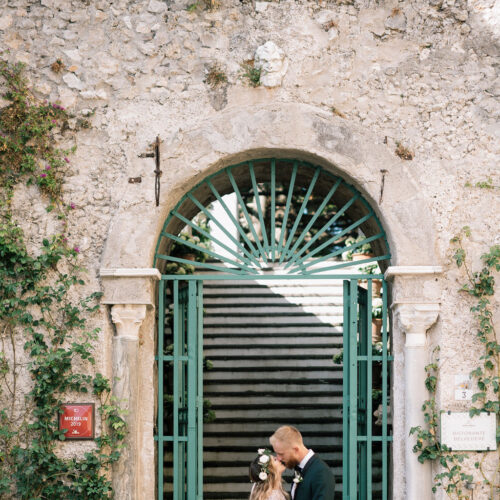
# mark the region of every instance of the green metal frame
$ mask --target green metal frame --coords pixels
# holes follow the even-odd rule
[[[154,437],[158,442],[158,499],[164,499],[164,461],[165,443],[171,443],[172,458],[173,500],[203,500],[203,374],[203,331],[202,280],[191,280],[182,284],[179,279],[173,279],[170,296],[173,322],[172,328],[173,346],[172,354],[166,354],[164,342],[165,310],[167,303],[166,280],[162,279],[159,286],[159,305],[158,352],[156,358],[158,369],[158,434]],[[172,414],[172,432],[166,435],[164,427],[165,391],[165,364],[171,364],[173,377]]]
[[[193,265],[202,269],[239,275],[260,274],[262,270],[276,263],[283,266],[283,272],[295,275],[310,275],[329,272],[346,267],[354,266],[352,262],[339,261],[325,267],[316,266],[337,257],[344,251],[354,251],[367,243],[381,242],[386,251],[382,255],[357,262],[356,266],[376,261],[390,260],[389,247],[383,227],[373,210],[354,187],[321,167],[303,161],[271,158],[258,160],[269,163],[269,172],[259,180],[254,160],[230,166],[208,177],[198,184],[178,202],[165,221],[155,252],[155,265],[159,267],[161,262],[167,261]],[[265,183],[270,192],[271,213],[270,224],[266,226],[259,195],[255,197],[259,227],[256,227],[243,198],[242,188],[237,182],[242,176],[248,179],[254,194],[260,192],[259,183]],[[192,242],[188,242],[167,230],[175,218],[181,227],[189,227],[193,234],[207,237],[230,253],[230,258]],[[233,244],[233,248],[213,237],[202,227],[182,214],[184,203],[194,207],[221,230]],[[282,222],[279,226],[276,219],[277,205],[277,177],[278,161],[282,168],[291,169],[288,181],[288,194]],[[372,218],[377,229],[376,233],[347,247],[328,252],[329,247],[350,232],[361,229]],[[238,239],[197,199],[197,193],[210,193],[213,199],[219,201],[230,222],[238,234]],[[320,244],[319,240],[329,235],[329,230],[343,217],[356,202],[363,205],[365,214],[340,232],[333,235]],[[220,193],[215,186],[220,179],[224,185],[230,185],[237,198],[247,229],[243,227],[223,200],[224,193]],[[163,253],[163,248],[168,248],[173,243],[186,248],[186,253],[197,251],[205,254],[217,262],[195,262]],[[327,193],[311,219],[298,235],[298,228],[320,182],[322,191]],[[304,191],[303,200],[290,230],[286,229],[290,218],[292,195],[298,187]],[[345,193],[350,193],[350,198],[341,202],[337,210],[330,216],[326,211],[328,202],[335,202],[335,195],[341,187]],[[298,171],[308,173],[311,178],[307,185],[297,185]],[[327,222],[319,225],[321,215],[328,216]]]
[[[388,444],[392,442],[387,415],[389,364],[393,359],[388,350],[387,305],[387,284],[383,280],[382,307],[382,355],[373,355],[372,347],[372,292],[373,276],[367,276],[367,289],[359,287],[359,279],[344,280],[344,319],[343,342],[344,349],[343,384],[343,500],[372,499],[374,494],[373,469],[373,459],[375,450],[380,453],[382,465],[380,491],[376,494],[383,500],[388,499]],[[373,374],[375,363],[381,364],[382,394],[382,423],[380,435],[374,435],[372,424],[374,408],[372,404]]]
[[[389,382],[389,365],[393,360],[388,349],[387,287],[382,274],[371,275],[349,274],[329,274],[308,276],[280,275],[260,275],[259,281],[315,279],[344,280],[344,314],[343,417],[343,500],[362,500],[375,498],[388,499],[389,444],[392,440],[387,413]],[[163,500],[164,492],[160,485],[164,484],[163,462],[164,442],[173,442],[173,500],[199,500],[203,498],[203,307],[202,292],[204,280],[256,280],[254,275],[239,276],[215,274],[182,276],[172,275],[162,275],[159,287],[158,372],[158,439],[158,499]],[[381,279],[383,284],[382,303],[382,355],[372,355],[371,313],[373,279]],[[173,363],[173,434],[164,436],[164,363]],[[382,365],[382,424],[380,434],[374,435],[372,431],[373,412],[376,408],[372,407],[373,367],[376,362]],[[166,284],[169,280],[172,284],[170,297],[173,316],[173,354],[164,355],[164,335]],[[381,460],[381,483],[377,489],[373,483],[373,457],[377,452]],[[367,289],[359,287],[360,281],[366,281]]]
[[[164,499],[164,454],[167,443],[173,459],[173,500],[201,500],[203,496],[203,314],[202,292],[204,280],[269,280],[332,279],[344,281],[343,453],[343,500],[372,499],[375,489],[382,500],[388,499],[388,445],[392,440],[387,418],[389,363],[393,360],[388,351],[387,288],[383,280],[383,302],[382,355],[372,355],[371,326],[372,279],[383,279],[383,275],[361,275],[357,272],[333,274],[338,270],[391,259],[384,229],[373,210],[354,187],[318,166],[297,160],[268,159],[269,170],[264,179],[259,179],[255,163],[251,161],[229,167],[205,179],[183,197],[169,215],[162,229],[155,253],[155,265],[160,268],[165,261],[189,264],[215,274],[180,275],[163,275],[159,286],[158,355],[158,419],[156,439],[158,443],[158,499]],[[267,227],[259,197],[255,196],[256,214],[253,219],[245,204],[238,179],[243,171],[255,194],[259,192],[259,183],[267,183],[271,205],[271,216]],[[381,434],[374,435],[372,428],[372,407],[373,369],[376,363],[382,365],[382,403],[383,409]],[[207,237],[230,253],[229,258],[182,239],[167,229],[175,217],[180,227],[189,226],[193,233]],[[224,232],[232,244],[233,248],[214,238],[199,225],[182,214],[184,202],[196,208]],[[276,223],[276,194],[278,162],[291,168],[286,202],[281,227]],[[218,176],[225,176],[237,198],[244,219],[249,228],[247,232],[233,215],[215,186]],[[337,260],[341,253],[375,241],[381,242],[385,253],[353,263]],[[372,235],[345,248],[324,252],[340,238],[361,227],[372,218],[378,230]],[[238,234],[237,239],[210,212],[196,196],[199,189],[219,201]],[[319,241],[355,202],[364,205],[364,215],[319,245]],[[216,260],[211,262],[196,262],[161,253],[160,249],[167,248],[172,242],[206,254]],[[292,194],[296,188],[299,169],[309,169],[309,184],[300,187],[305,194],[293,225],[286,235],[290,220]],[[318,180],[331,183],[322,187],[327,193],[313,216],[297,236],[300,221],[305,213]],[[172,367],[173,392],[171,433],[165,435],[164,420],[165,415],[164,384],[167,364]],[[172,331],[173,350],[171,354],[165,353],[165,309],[171,307],[173,318]],[[352,194],[330,217],[325,211],[329,201],[334,199],[340,187]],[[382,485],[374,485],[372,471],[375,453],[381,456]],[[264,270],[275,263],[281,267],[280,275],[268,275]],[[321,215],[329,217],[327,223],[317,226]],[[369,283],[366,290],[359,287],[361,278]],[[254,219],[258,219],[259,229],[254,226]]]

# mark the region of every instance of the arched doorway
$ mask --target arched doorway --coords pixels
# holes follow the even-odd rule
[[[389,249],[383,228],[371,207],[354,187],[318,166],[303,161],[271,158],[251,161],[229,167],[205,179],[184,196],[168,216],[157,245],[155,266],[164,270],[159,289],[158,388],[158,498],[163,498],[164,469],[163,452],[165,443],[171,446],[173,463],[172,472],[173,499],[192,499],[203,498],[202,436],[203,422],[203,354],[203,282],[210,279],[231,281],[235,279],[284,280],[320,279],[342,280],[344,289],[343,354],[342,478],[337,481],[342,484],[343,498],[388,498],[388,446],[391,440],[387,418],[389,363],[392,359],[388,352],[387,289],[384,281],[381,307],[382,331],[380,354],[372,351],[373,281],[382,278],[382,274],[364,274],[365,266],[376,263],[384,270],[390,259]],[[381,365],[381,433],[375,436],[372,427],[373,411],[372,396],[374,367]],[[165,434],[165,368],[168,364],[170,370],[169,429]],[[166,300],[171,304],[172,315],[169,346],[166,351],[164,325]],[[375,449],[381,456],[380,484],[374,489],[372,469]],[[370,246],[373,253],[354,263],[340,258]],[[224,223],[207,207],[215,201],[225,215]],[[221,231],[222,237],[215,237],[207,230],[206,221]],[[223,197],[234,192],[235,205],[232,209]],[[205,217],[205,224],[194,219],[200,213]],[[205,274],[185,274],[192,272],[192,265]],[[212,246],[203,245],[201,239],[210,242]],[[364,288],[359,286],[362,281],[367,282]],[[189,233],[181,234],[186,227]]]

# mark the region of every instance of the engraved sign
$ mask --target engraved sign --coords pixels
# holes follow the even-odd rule
[[[73,404],[64,404],[61,406],[62,412],[59,416],[59,430],[66,430],[65,437],[67,439],[94,439],[94,403],[82,404],[84,403],[75,403]]]
[[[441,414],[441,443],[453,450],[462,451],[477,451],[496,450],[497,446],[496,437],[496,414],[484,412],[476,416],[470,417],[468,412],[448,412]]]

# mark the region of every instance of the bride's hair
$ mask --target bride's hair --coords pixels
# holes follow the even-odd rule
[[[249,469],[249,475],[250,479],[254,484],[250,495],[249,500],[267,500],[273,490],[277,490],[283,493],[284,498],[289,499],[289,495],[284,491],[281,479],[281,475],[276,471],[273,460],[271,459],[267,468],[267,476],[265,480],[260,480],[259,475],[262,471],[262,467],[259,462],[260,456],[257,456],[251,463]]]

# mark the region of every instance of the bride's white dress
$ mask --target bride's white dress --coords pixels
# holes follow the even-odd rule
[[[273,490],[268,497],[267,500],[286,500],[286,498],[280,490]],[[255,484],[252,487],[252,491],[254,490]]]
[[[273,490],[268,498],[268,500],[285,500],[285,497],[281,491],[277,490]]]

